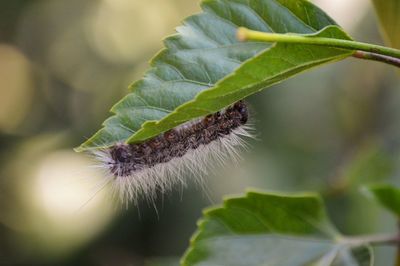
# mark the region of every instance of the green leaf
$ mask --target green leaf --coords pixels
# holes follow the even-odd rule
[[[388,42],[392,47],[396,48],[400,48],[400,16],[399,18],[400,10],[400,0],[373,0],[374,4],[376,10],[382,26],[384,33],[385,31],[385,36]]]
[[[192,239],[190,247],[182,260],[182,265],[244,265],[248,266],[257,265],[283,265],[287,266],[310,265],[370,265],[371,259],[369,249],[363,246],[349,245],[333,226],[328,219],[322,200],[317,194],[304,194],[293,196],[270,194],[258,192],[248,192],[245,196],[226,199],[223,206],[204,211],[204,217],[199,223],[199,230]]]
[[[383,206],[393,213],[399,217],[400,217],[400,189],[394,187],[390,185],[374,185],[366,188],[365,191],[370,195],[378,202]]]
[[[236,39],[236,29],[241,26],[260,31],[283,33],[292,33],[350,40],[349,36],[340,29],[328,15],[306,0],[260,0],[256,1],[240,0],[207,0],[202,2],[202,13],[190,17],[183,21],[183,26],[177,28],[177,34],[167,38],[164,42],[166,48],[159,53],[151,62],[151,68],[142,79],[134,83],[130,88],[131,92],[111,109],[115,115],[105,121],[102,129],[79,147],[77,151],[109,146],[119,142],[135,143],[146,140],[192,119],[218,111],[235,102],[303,71],[322,64],[342,59],[352,54],[347,50],[300,44],[285,44],[281,43],[274,45],[263,42],[253,42],[239,43]]]

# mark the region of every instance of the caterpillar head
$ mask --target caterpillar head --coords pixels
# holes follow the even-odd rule
[[[110,151],[111,159],[109,163],[109,168],[111,173],[115,176],[129,176],[133,169],[135,169],[135,164],[133,159],[134,157],[134,152],[131,147],[130,145],[124,144],[116,144]]]

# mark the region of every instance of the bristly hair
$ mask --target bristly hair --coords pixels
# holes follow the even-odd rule
[[[203,177],[208,175],[209,171],[216,167],[222,166],[228,161],[236,161],[240,159],[239,150],[247,147],[245,138],[253,138],[252,129],[248,122],[248,108],[242,100],[219,112],[183,124],[158,136],[139,144],[133,144],[119,143],[106,149],[91,151],[95,158],[107,172],[107,182],[111,183],[121,202],[126,203],[133,201],[135,204],[141,196],[153,201],[158,193],[165,193],[178,184],[186,185],[185,172],[190,171],[195,178],[196,183],[203,185]]]

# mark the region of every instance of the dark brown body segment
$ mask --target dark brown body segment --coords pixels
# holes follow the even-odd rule
[[[110,166],[111,173],[116,176],[128,176],[141,169],[148,168],[161,163],[165,163],[176,157],[181,157],[187,153],[190,149],[195,149],[202,145],[206,145],[222,137],[230,134],[233,130],[246,123],[248,119],[248,112],[246,104],[241,100],[223,111],[209,115],[198,121],[181,127],[177,129],[173,129],[145,142],[138,144],[123,144],[114,146],[110,152],[112,159]]]

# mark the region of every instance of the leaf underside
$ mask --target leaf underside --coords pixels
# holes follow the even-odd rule
[[[119,142],[134,143],[146,140],[192,119],[216,112],[233,103],[296,74],[322,64],[342,59],[350,55],[352,51],[310,45],[290,44],[272,44],[261,42],[249,42],[241,43],[236,40],[236,29],[241,26],[264,32],[293,33],[342,39],[351,39],[348,35],[341,30],[331,18],[318,8],[305,0],[207,0],[202,2],[203,12],[185,19],[182,26],[176,28],[177,34],[169,37],[164,41],[165,47],[151,62],[151,68],[142,79],[131,85],[129,94],[110,110],[115,114],[103,123],[103,128],[79,147],[77,151],[107,147]]]
[[[249,192],[245,196],[232,198],[225,200],[224,206],[204,211],[204,217],[199,223],[199,229],[191,241],[191,246],[182,259],[182,265],[228,265],[232,266],[275,265],[295,266],[302,265],[371,265],[371,254],[369,249],[364,246],[352,248],[345,244],[337,241],[340,236],[330,222],[326,214],[324,206],[319,196],[311,194],[292,196],[269,194],[258,192]]]

